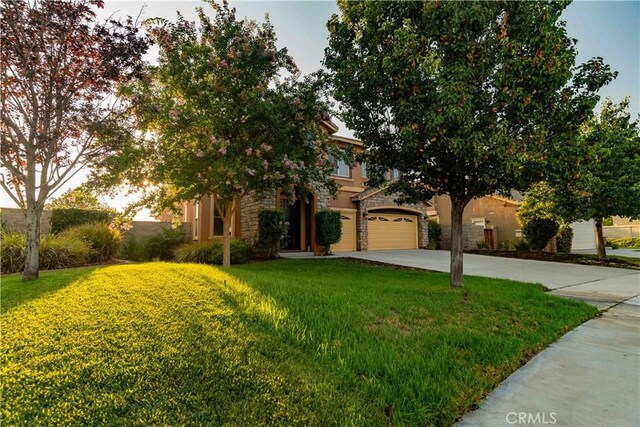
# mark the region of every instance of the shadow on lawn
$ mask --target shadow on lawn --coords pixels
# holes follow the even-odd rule
[[[35,280],[26,282],[22,281],[21,274],[2,275],[1,279],[2,285],[0,288],[0,313],[4,314],[8,311],[33,300],[45,297],[76,282],[85,278],[100,267],[84,267],[64,270],[56,270],[41,272],[39,278]]]

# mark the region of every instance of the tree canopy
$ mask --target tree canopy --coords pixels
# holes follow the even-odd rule
[[[367,165],[371,184],[381,184],[385,170],[396,167],[401,175],[387,189],[401,194],[399,201],[423,202],[438,194],[448,194],[452,201],[452,285],[462,285],[462,211],[472,198],[512,189],[523,189],[532,182],[539,181],[549,173],[566,173],[553,163],[562,158],[565,141],[571,140],[598,101],[597,90],[616,76],[599,57],[575,67],[576,41],[568,36],[560,15],[569,2],[355,2],[339,1],[341,16],[334,15],[329,22],[330,42],[325,54],[325,64],[331,73],[335,99],[340,102],[342,119],[367,146]]]
[[[332,165],[328,159],[329,148],[322,121],[327,119],[328,106],[324,101],[322,80],[316,76],[298,77],[299,70],[285,48],[277,49],[275,32],[267,17],[261,25],[253,20],[235,18],[235,10],[212,2],[213,17],[198,8],[198,25],[179,16],[175,23],[162,19],[151,19],[145,22],[149,34],[160,47],[159,65],[148,68],[146,75],[121,93],[134,103],[136,126],[143,132],[142,139],[131,135],[129,147],[120,153],[119,161],[105,164],[102,173],[137,186],[146,187],[146,204],[156,211],[175,209],[183,202],[211,196],[228,230],[236,201],[248,194],[260,197],[282,191],[288,193],[290,202],[324,185],[334,192],[337,186],[329,177]],[[226,244],[224,265],[228,265],[228,244]],[[223,234],[228,242],[228,231]]]
[[[113,96],[117,86],[140,74],[142,70],[142,57],[149,45],[148,38],[138,36],[138,24],[130,17],[122,21],[110,19],[100,23],[93,9],[103,7],[103,0],[41,1],[13,0],[0,2],[0,39],[0,70],[2,77],[0,124],[1,143],[0,164],[3,171],[0,184],[14,202],[25,211],[27,219],[27,247],[24,279],[37,277],[38,269],[40,216],[48,198],[67,183],[80,169],[112,154],[119,140],[110,138],[106,135],[125,107]]]

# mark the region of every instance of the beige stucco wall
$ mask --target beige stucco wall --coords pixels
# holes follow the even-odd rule
[[[616,226],[635,226],[640,227],[640,220],[632,220],[626,217],[613,216],[613,225]]]
[[[496,198],[489,196],[477,199],[473,199],[465,208],[463,216],[463,223],[471,223],[472,218],[484,217],[487,221],[487,227],[494,227],[497,231],[497,239],[496,244],[506,240],[513,241],[516,237],[516,229],[520,228],[516,218],[516,212],[518,205]],[[451,202],[449,196],[435,196],[433,200],[434,206],[438,213],[440,223],[444,225],[451,225]]]

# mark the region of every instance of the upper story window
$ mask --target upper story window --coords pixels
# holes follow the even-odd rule
[[[399,177],[399,173],[398,169],[393,169],[389,171],[390,178],[391,180],[396,179]]]
[[[362,162],[361,165],[361,174],[362,178],[367,178],[367,175],[366,162]]]
[[[349,165],[345,161],[340,159],[335,159],[331,154],[329,157],[330,161],[334,164],[334,169],[332,173],[334,176],[350,178],[351,176],[351,169]]]

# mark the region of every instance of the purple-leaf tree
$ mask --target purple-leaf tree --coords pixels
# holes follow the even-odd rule
[[[0,37],[2,41],[0,49],[0,72],[2,76],[0,126],[2,148],[0,158],[2,174],[0,183],[11,199],[24,211],[27,222],[26,262],[23,279],[38,278],[39,261],[40,219],[47,199],[72,178],[74,174],[97,159],[107,157],[115,144],[100,136],[117,118],[123,107],[114,96],[116,86],[143,71],[141,57],[150,45],[147,38],[138,36],[137,26],[131,18],[121,21],[111,19],[99,23],[93,8],[104,6],[102,0],[42,1],[11,0],[1,2]]]

